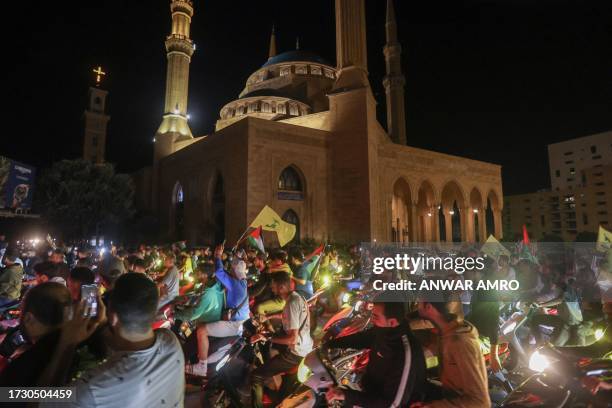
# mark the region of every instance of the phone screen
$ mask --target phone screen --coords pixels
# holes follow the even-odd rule
[[[93,317],[97,316],[98,308],[98,300],[97,296],[98,292],[98,289],[96,285],[81,285],[81,299],[85,301],[84,316],[89,317]]]

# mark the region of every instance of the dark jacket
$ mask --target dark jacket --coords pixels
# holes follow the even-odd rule
[[[345,390],[345,401],[344,406],[349,407],[358,406],[372,408],[398,406],[406,406],[411,402],[422,400],[420,392],[423,388],[426,372],[426,368],[423,350],[418,341],[414,336],[407,323],[403,323],[399,326],[394,328],[374,328],[352,335],[327,342],[326,347],[339,348],[370,349],[369,356],[369,361],[361,384],[364,391]],[[402,380],[405,368],[409,370],[405,384]],[[407,363],[407,352],[410,352],[410,361]],[[395,402],[399,402],[395,405],[391,405]]]

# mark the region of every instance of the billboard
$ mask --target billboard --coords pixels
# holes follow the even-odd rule
[[[34,189],[34,184],[36,171],[34,167],[0,156],[0,209],[27,210],[31,209]]]

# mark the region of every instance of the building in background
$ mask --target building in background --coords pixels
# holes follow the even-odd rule
[[[612,165],[612,131],[597,134],[548,145],[548,151],[551,182],[552,190],[563,190],[575,188],[587,185],[586,175],[585,170],[593,168],[600,168],[608,165]]]
[[[573,241],[580,232],[596,233],[600,224],[609,230],[612,223],[612,131],[589,136],[578,138],[548,146],[552,190],[504,197],[503,225],[506,239],[511,239],[520,234],[524,223],[532,236],[539,239],[546,235],[558,235],[566,241]]]
[[[297,226],[297,239],[313,238],[319,241],[352,242],[377,241],[381,242],[484,241],[490,233],[500,238],[502,201],[501,166],[408,146],[405,124],[404,79],[401,68],[401,47],[397,40],[397,27],[392,0],[387,1],[386,45],[379,56],[385,58],[387,70],[383,82],[387,98],[387,130],[379,123],[367,68],[365,0],[336,0],[336,64],[328,62],[314,53],[298,49],[277,53],[274,33],[267,58],[248,79],[238,98],[225,104],[220,112],[214,133],[194,138],[188,124],[188,69],[196,48],[189,35],[194,8],[191,0],[173,0],[170,5],[172,17],[171,32],[165,43],[167,55],[166,99],[163,118],[155,137],[153,166],[134,174],[137,205],[144,205],[158,216],[162,230],[170,237],[197,242],[235,242],[265,205],[270,206],[286,221]]]

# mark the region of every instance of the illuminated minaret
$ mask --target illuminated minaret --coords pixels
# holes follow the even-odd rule
[[[193,5],[191,0],[171,0],[172,23],[171,34],[166,38],[165,45],[167,53],[167,65],[166,90],[163,121],[158,130],[157,139],[166,134],[172,134],[175,141],[193,137],[187,122],[187,111],[189,67],[195,48],[190,36],[190,26],[193,13]]]
[[[172,17],[171,33],[167,37],[165,43],[167,54],[167,69],[164,113],[162,122],[154,138],[154,167],[153,190],[154,206],[157,206],[157,196],[159,177],[159,161],[178,150],[178,142],[193,139],[188,123],[187,109],[189,69],[191,58],[195,50],[195,46],[190,38],[190,27],[194,9],[192,0],[171,0],[170,6]]]
[[[334,90],[338,91],[361,88],[370,86],[368,78],[366,38],[366,24],[364,0],[336,0],[335,5],[336,29],[336,43],[337,65],[338,72]]]
[[[404,94],[405,78],[402,73],[401,66],[401,46],[397,39],[397,28],[393,0],[387,0],[386,31],[386,44],[383,51],[386,63],[386,74],[383,83],[386,93],[387,121],[387,127],[388,133],[394,143],[405,145],[407,144],[405,118],[405,105]]]

